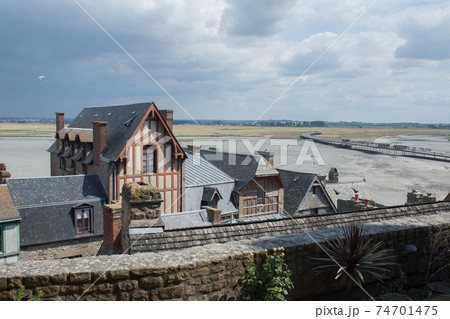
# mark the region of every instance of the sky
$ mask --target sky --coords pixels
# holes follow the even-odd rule
[[[54,112],[65,112],[68,118],[75,117],[84,107],[116,105],[152,101],[161,109],[174,109],[174,119],[272,119],[341,121],[450,123],[450,2],[442,0],[395,0],[342,0],[338,1],[316,0],[163,0],[77,0],[104,29],[100,28],[73,0],[2,0],[0,12],[0,117],[54,117]],[[118,42],[112,41],[105,30]],[[129,57],[117,43],[134,58]],[[141,65],[145,73],[133,60]]]

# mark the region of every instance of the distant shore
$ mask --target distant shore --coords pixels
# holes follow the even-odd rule
[[[373,139],[388,136],[431,135],[450,136],[450,129],[414,128],[409,129],[405,128],[375,127],[285,127],[253,126],[202,125],[174,125],[174,133],[176,137],[189,137],[193,136],[202,137],[227,137],[231,136],[242,137],[258,137],[269,136],[273,138],[291,138],[298,139],[301,134],[316,131],[320,131],[323,137],[341,139],[341,138],[360,139]],[[54,124],[26,123],[0,123],[0,137],[52,137],[54,133],[55,128]]]

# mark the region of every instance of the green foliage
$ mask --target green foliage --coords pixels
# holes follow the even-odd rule
[[[332,270],[336,270],[336,274],[335,279],[340,279],[342,283],[347,284],[346,296],[348,300],[354,280],[360,286],[368,276],[381,281],[386,278],[390,271],[389,267],[396,264],[390,261],[393,257],[390,250],[386,249],[381,249],[382,242],[375,243],[372,239],[364,239],[363,234],[363,227],[359,227],[355,225],[343,227],[344,238],[338,237],[333,241],[328,241],[323,247],[328,256],[323,258],[312,258],[325,264],[314,268],[313,270],[319,273]]]
[[[240,279],[243,284],[243,288],[241,294],[243,298],[255,301],[285,301],[289,290],[293,288],[293,284],[290,279],[291,273],[286,264],[284,258],[284,248],[273,248],[273,254],[269,255],[265,249],[266,260],[259,272],[254,264],[253,259],[247,267],[245,276]]]
[[[21,286],[18,291],[17,300],[18,301],[23,301],[24,295],[25,286],[21,285]],[[33,301],[40,301],[43,295],[43,291],[39,290],[36,296],[32,297],[33,299]]]

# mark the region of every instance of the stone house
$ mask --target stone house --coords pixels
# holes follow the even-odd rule
[[[9,190],[14,207],[18,212],[22,221],[20,225],[20,239],[21,257],[25,260],[70,258],[96,255],[102,245],[103,225],[103,206],[107,200],[107,195],[100,180],[98,175],[77,175],[71,176],[28,178],[12,178],[6,180],[6,185],[0,188]]]
[[[291,216],[324,214],[337,212],[336,207],[326,189],[323,183],[316,174],[304,173],[280,169],[278,169],[285,189],[285,200],[284,207],[286,212]]]
[[[115,106],[84,108],[66,129],[64,125],[64,113],[56,113],[56,140],[48,150],[51,154],[51,176],[58,176],[84,174],[98,174],[107,192],[109,202],[120,200],[120,192],[124,184],[130,182],[143,182],[153,185],[158,188],[164,201],[163,210],[168,213],[183,211],[183,202],[178,199],[183,192],[183,163],[186,156],[172,132],[173,110],[159,110],[153,102],[145,103]]]
[[[238,210],[238,217],[243,218],[253,216],[258,216],[276,214],[282,213],[284,202],[284,190],[282,181],[279,173],[273,166],[270,158],[262,155],[240,154],[234,153],[220,152],[213,150],[203,150],[198,147],[193,147],[193,156],[200,156],[234,179],[235,183],[232,193],[232,201],[236,206]]]
[[[20,260],[19,230],[21,218],[12,198],[9,190],[6,185],[0,185],[0,264],[16,262]]]

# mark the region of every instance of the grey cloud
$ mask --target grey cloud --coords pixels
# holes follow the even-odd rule
[[[281,23],[288,13],[291,6],[295,4],[296,0],[280,0],[276,1],[270,0],[263,0],[259,1],[249,0],[228,0],[229,7],[225,9],[222,17],[221,26],[221,30],[227,34],[227,35],[239,37],[262,37],[271,36],[278,31]]]
[[[448,16],[437,24],[433,26],[426,26],[416,20],[409,20],[401,25],[400,24],[399,32],[400,36],[406,38],[407,42],[398,48],[395,53],[396,57],[401,58],[418,59],[439,60],[450,59],[450,16]]]

